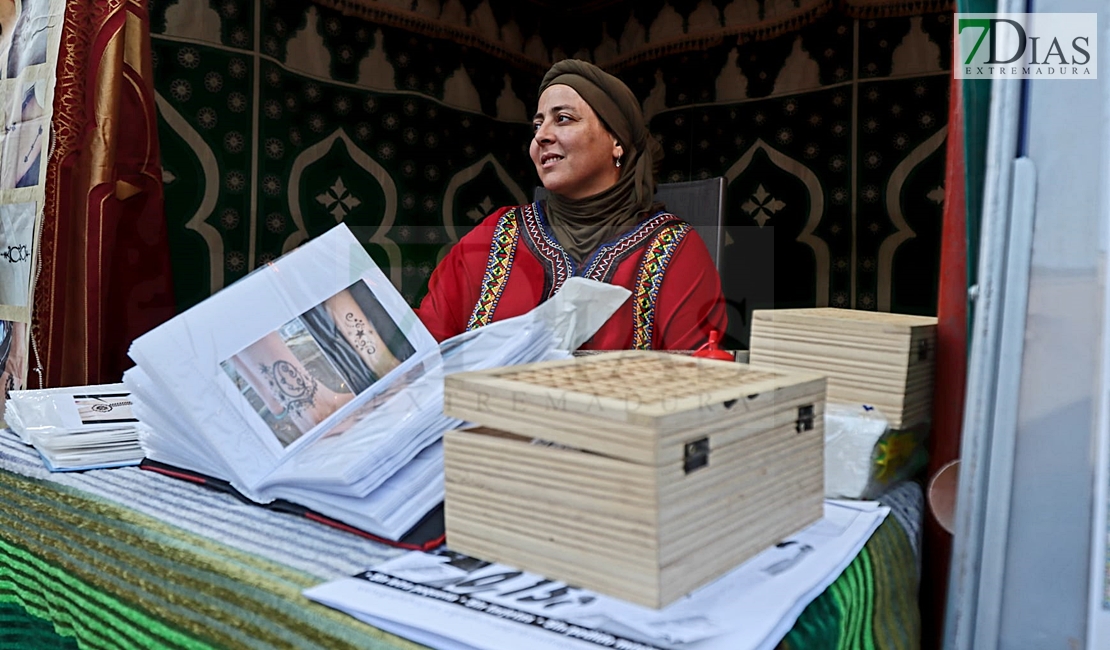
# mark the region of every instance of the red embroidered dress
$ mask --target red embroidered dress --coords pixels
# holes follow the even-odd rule
[[[660,212],[617,239],[602,245],[580,269],[555,239],[538,203],[497,210],[458,242],[430,276],[428,293],[416,312],[434,337],[440,341],[475,327],[525,313],[556,293],[567,278],[576,275],[625,287],[634,294],[581,349],[693,349],[705,343],[711,330],[726,331],[726,317],[719,277],[705,244],[689,225],[670,213]]]

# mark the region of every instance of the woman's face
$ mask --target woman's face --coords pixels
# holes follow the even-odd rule
[[[535,135],[530,144],[530,155],[542,183],[546,189],[572,199],[579,199],[594,195],[614,185],[619,178],[620,169],[615,166],[615,160],[623,154],[622,148],[608,131],[593,110],[573,88],[558,84],[549,87],[541,94],[534,119]]]

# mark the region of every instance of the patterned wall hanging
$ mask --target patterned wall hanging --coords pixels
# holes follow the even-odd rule
[[[634,88],[665,151],[663,182],[722,176],[728,180],[727,244],[723,268],[734,345],[746,341],[749,310],[767,306],[827,305],[921,313],[935,310],[951,27],[946,2],[809,1],[600,3],[571,30],[558,30],[573,14],[504,2],[331,0],[178,2],[158,0],[151,9],[167,205],[179,308],[186,307],[340,220],[349,224],[413,305],[420,299],[431,271],[451,243],[495,207],[527,200],[537,181],[526,152],[536,87],[549,62],[571,54],[606,65]]]
[[[49,155],[56,66],[59,48],[61,18],[65,9],[65,0],[0,0],[0,121],[3,125],[0,135],[0,387],[4,394],[25,385],[31,359],[29,329],[39,234],[45,194],[46,159]]]
[[[167,209],[179,306],[185,308],[341,221],[350,226],[410,302],[416,300],[445,249],[495,206],[527,200],[534,182],[526,150],[530,129],[527,112],[534,95],[517,96],[516,88],[533,90],[540,77],[514,68],[487,53],[446,40],[420,39],[401,29],[363,22],[306,2],[225,2],[211,4],[155,2],[152,10],[153,45]]]
[[[621,74],[640,97],[666,152],[662,181],[724,176],[727,181],[726,241],[722,278],[730,305],[730,332],[741,341],[747,340],[747,320],[753,308],[827,306],[922,314],[935,314],[944,190],[945,147],[950,61],[950,14],[863,20],[831,13],[796,32],[759,42],[728,41],[696,53],[684,53],[630,68]]]

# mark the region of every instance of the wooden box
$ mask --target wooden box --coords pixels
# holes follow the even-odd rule
[[[448,432],[445,437],[447,543],[453,550],[500,562],[657,609],[716,578],[752,556],[820,518],[823,511],[823,422],[825,379],[816,375],[787,375],[750,369],[746,365],[652,352],[627,351],[447,376],[444,412],[484,427]]]
[[[754,310],[750,346],[750,364],[754,367],[781,371],[804,370],[828,376],[828,401],[871,405],[879,409],[895,430],[931,419],[935,361],[936,318],[928,317],[832,308]]]

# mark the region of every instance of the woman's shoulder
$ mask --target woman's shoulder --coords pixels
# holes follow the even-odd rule
[[[666,207],[656,211],[642,223],[650,224],[654,229],[667,227],[669,229],[688,227],[692,227],[692,225],[680,216],[670,212]]]
[[[528,208],[534,209],[534,204],[525,204],[523,205],[512,205],[502,206],[496,209],[483,218],[479,225],[482,226],[494,227],[502,217],[511,211],[519,215],[524,210]]]
[[[699,254],[709,255],[707,243],[698,232],[693,223],[686,220],[664,208],[650,218],[654,226],[652,230],[655,234],[655,240],[662,246],[669,240],[677,246],[676,250],[683,250],[686,257],[690,254],[684,252],[692,250]]]
[[[500,207],[491,212],[475,225],[461,240],[483,239],[488,240],[493,234],[504,216],[512,210],[518,216],[527,205],[510,205]]]

